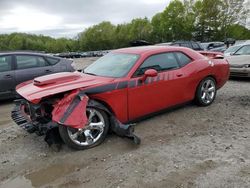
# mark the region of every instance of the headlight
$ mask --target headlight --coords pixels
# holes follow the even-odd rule
[[[246,68],[250,68],[250,64],[247,64],[242,67]]]

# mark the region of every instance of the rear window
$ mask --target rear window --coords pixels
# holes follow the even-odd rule
[[[10,70],[12,70],[11,61],[11,56],[0,56],[0,72],[12,71]]]
[[[191,58],[190,58],[186,55],[181,52],[176,52],[177,57],[181,66],[182,67],[186,65],[192,61]]]
[[[60,60],[56,58],[46,57],[47,62],[48,61],[50,65],[54,65],[58,63]]]

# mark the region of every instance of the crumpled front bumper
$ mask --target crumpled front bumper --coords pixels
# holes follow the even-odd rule
[[[19,126],[27,131],[27,132],[31,133],[35,132],[36,129],[35,126],[31,121],[31,120],[27,114],[25,113],[24,108],[29,105],[26,100],[21,99],[19,100],[15,100],[15,105],[11,113],[11,116],[14,122]]]
[[[36,121],[36,110],[40,107],[39,105],[33,106],[31,106],[29,102],[24,99],[18,99],[20,100],[15,100],[15,105],[11,113],[11,116],[13,120],[17,125],[25,130],[30,133],[35,133],[40,136],[46,134],[48,130],[52,129],[58,126],[57,123],[51,121],[51,122],[45,124],[39,123],[41,122]],[[26,111],[25,109],[26,107]]]

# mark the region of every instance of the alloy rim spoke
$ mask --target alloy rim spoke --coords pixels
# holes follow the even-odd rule
[[[95,115],[95,111],[91,109],[89,112],[90,112],[88,119],[88,121],[90,124],[92,120]]]
[[[88,127],[88,129],[93,130],[102,130],[104,126],[103,122],[100,122],[96,123],[90,123]]]
[[[213,86],[209,88],[208,91],[210,92],[214,92],[215,91],[215,87]]]
[[[93,135],[92,135],[90,130],[86,130],[85,132],[84,130],[84,136],[85,134],[86,141],[88,144],[92,144],[94,142],[94,138]]]

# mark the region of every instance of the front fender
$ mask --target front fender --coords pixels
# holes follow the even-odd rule
[[[89,99],[87,95],[79,95],[79,90],[75,90],[73,91],[67,95],[57,103],[54,106],[54,108],[52,112],[52,120],[57,123],[63,125],[79,129],[84,128],[88,121],[86,113],[86,109],[88,102]]]

